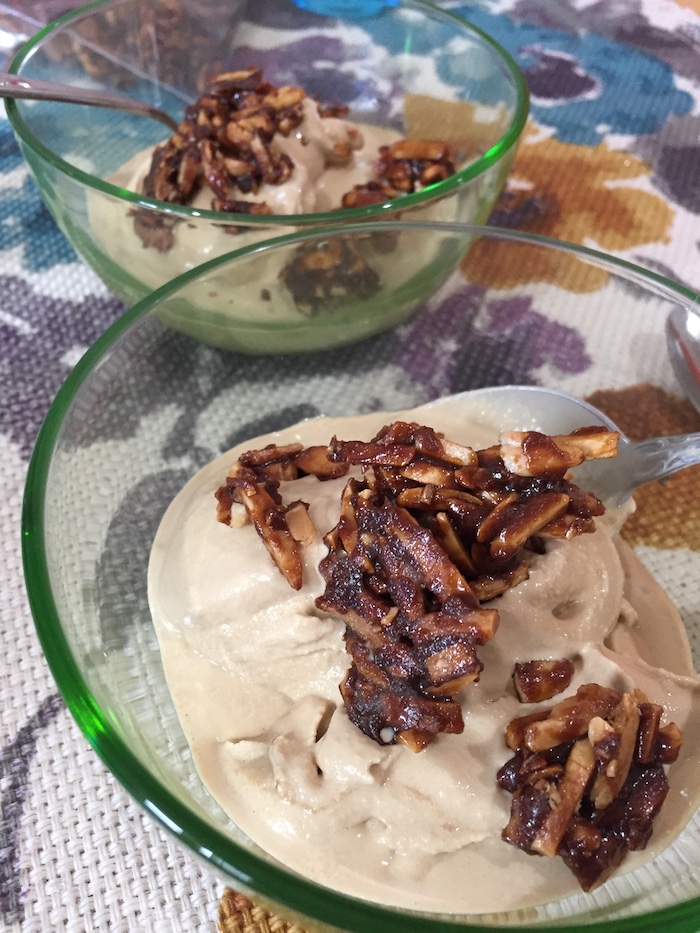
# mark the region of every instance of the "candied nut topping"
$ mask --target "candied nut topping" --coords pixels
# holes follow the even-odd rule
[[[441,141],[429,140],[404,139],[387,146],[380,147],[378,160],[375,164],[375,177],[364,184],[357,185],[343,196],[342,208],[350,208],[368,206],[409,194],[452,176],[456,170],[451,157],[449,145]]]
[[[216,75],[196,102],[188,106],[176,132],[154,151],[150,168],[143,182],[142,194],[173,203],[188,204],[203,185],[212,191],[211,210],[251,214],[272,213],[267,204],[246,202],[240,195],[255,195],[263,184],[278,185],[286,181],[293,171],[292,160],[271,143],[275,134],[289,135],[302,121],[305,92],[297,87],[276,87],[263,79],[261,69],[253,67]],[[145,246],[154,245],[146,227],[136,225]]]
[[[640,690],[622,694],[597,684],[585,684],[575,694],[552,707],[512,721],[506,731],[506,742],[515,753],[498,772],[497,783],[512,795],[510,818],[501,838],[528,853],[553,857],[559,854],[586,892],[602,884],[623,861],[628,851],[643,849],[652,835],[653,821],[669,791],[664,765],[676,760],[682,744],[681,732],[673,722],[661,728],[662,707],[650,703]]]
[[[520,700],[525,703],[535,703],[547,700],[567,689],[572,679],[574,672],[574,664],[568,658],[552,660],[534,660],[516,663],[513,675],[514,684]]]
[[[264,199],[253,201],[265,185],[281,185],[291,177],[295,167],[293,161],[274,141],[275,135],[289,136],[304,120],[304,105],[308,96],[302,88],[294,86],[279,87],[264,79],[260,68],[249,67],[215,75],[197,100],[187,107],[176,132],[154,151],[149,169],[142,186],[142,194],[171,203],[188,204],[203,187],[212,192],[211,209],[219,212],[249,215],[268,215],[273,211]],[[392,145],[381,147],[374,168],[375,177],[342,197],[338,209],[376,203],[409,193],[448,177],[456,171],[446,143],[428,140],[400,140]],[[144,244],[164,252],[172,246],[172,221],[141,221],[142,210],[136,209],[135,229]],[[363,143],[362,134],[355,128],[349,127],[345,138],[337,140],[327,153],[327,164],[345,164]],[[348,108],[338,104],[316,104],[321,119],[347,118]],[[223,228],[232,233],[240,232],[241,226],[233,224]],[[167,224],[168,238],[160,228]]]
[[[578,429],[565,436],[548,436],[535,431],[502,433],[499,439],[501,455],[507,468],[512,472],[524,476],[538,475],[543,476],[556,475],[563,476],[567,470],[589,459],[599,459],[615,457],[620,434],[600,426],[593,426]]]
[[[319,567],[326,589],[315,601],[319,609],[342,616],[351,665],[340,689],[350,720],[379,744],[401,743],[418,752],[440,733],[462,733],[465,724],[455,695],[479,679],[482,667],[476,650],[494,637],[499,621],[498,610],[485,604],[528,578],[527,553],[540,553],[548,533],[564,518],[567,537],[594,530],[593,518],[605,511],[599,500],[561,476],[553,476],[550,462],[540,463],[542,474],[518,475],[508,470],[497,447],[477,451],[448,439],[427,426],[395,420],[369,441],[331,439],[328,448],[272,445],[242,454],[217,492],[219,521],[231,524],[233,503],[241,503],[279,569],[295,589],[303,584],[299,542],[313,537],[305,507],[283,505],[279,484],[308,472],[323,481],[355,470],[342,491],[338,524],[323,537],[328,550]],[[603,692],[607,705],[597,696],[568,701],[566,716],[531,716],[510,724],[512,748],[531,740],[533,752],[584,737],[591,716],[609,716],[617,702],[615,691]],[[552,696],[569,685],[574,666],[565,659],[521,664],[515,679],[525,703]],[[660,744],[655,734],[642,743],[648,754]],[[609,786],[601,782],[600,795],[610,794]],[[654,717],[648,713],[644,720],[652,730]]]
[[[351,240],[338,237],[329,237],[321,241],[313,241],[301,246],[279,275],[289,290],[300,312],[310,317],[332,311],[335,306],[344,302],[350,297],[368,298],[380,291],[381,283],[379,276],[369,264],[356,244]]]
[[[285,506],[279,493],[280,482],[295,479],[304,474],[315,474],[324,480],[347,472],[347,466],[330,462],[319,448],[303,448],[301,444],[277,445],[271,444],[264,448],[245,452],[229,470],[225,482],[216,492],[218,521],[229,525],[233,524],[232,510],[236,502],[245,508],[247,519],[254,527],[276,565],[293,588],[300,589],[303,582],[303,570],[300,543],[310,543],[314,535],[313,525],[307,511],[308,506],[300,500]]]

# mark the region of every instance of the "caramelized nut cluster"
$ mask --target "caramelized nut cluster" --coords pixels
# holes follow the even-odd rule
[[[456,169],[451,157],[449,144],[435,140],[403,139],[388,146],[380,147],[378,160],[375,164],[375,178],[355,187],[342,197],[342,208],[362,207],[397,198],[441,181],[453,175]]]
[[[329,237],[321,241],[315,241],[302,245],[280,273],[280,278],[288,288],[299,311],[309,317],[331,312],[335,307],[352,297],[362,299],[371,297],[380,290],[381,282],[379,275],[367,262],[357,241],[340,237]]]
[[[401,742],[418,752],[440,732],[457,733],[464,729],[461,708],[453,696],[479,678],[482,667],[476,649],[492,638],[498,625],[498,610],[481,606],[528,577],[527,550],[542,550],[544,535],[569,537],[594,530],[594,517],[605,510],[597,498],[572,484],[554,456],[538,458],[544,474],[521,476],[507,469],[498,446],[478,451],[446,439],[429,427],[398,421],[385,427],[370,442],[332,440],[328,448],[270,447],[244,454],[229,472],[225,485],[218,490],[219,520],[230,523],[233,502],[241,503],[278,567],[295,589],[302,586],[301,536],[290,529],[290,507],[283,505],[278,484],[306,472],[325,479],[357,468],[343,490],[338,524],[323,538],[330,550],[319,566],[327,587],[316,603],[321,609],[341,615],[346,623],[345,643],[353,661],[341,688],[349,718],[365,733],[382,744]],[[526,448],[548,447],[549,438],[529,432]],[[601,444],[611,441],[594,428]],[[596,455],[592,444],[585,455]]]
[[[543,702],[564,691],[569,685],[573,677],[575,670],[573,662],[567,658],[551,660],[533,660],[516,663],[513,674],[513,680],[516,691],[521,702],[528,703]]]
[[[430,428],[398,421],[384,428],[371,442],[332,440],[330,459],[363,468],[363,481],[350,480],[344,492],[338,526],[325,537],[330,552],[319,567],[327,585],[316,605],[340,614],[346,622],[346,645],[353,661],[341,689],[349,717],[364,732],[381,743],[400,742],[418,752],[440,732],[462,732],[463,716],[454,695],[479,678],[482,667],[476,649],[492,638],[498,626],[498,611],[482,605],[528,577],[525,549],[540,548],[543,534],[570,536],[595,529],[593,516],[602,514],[604,508],[595,495],[584,493],[564,478],[566,466],[558,470],[550,459],[545,476],[519,476],[505,468],[500,446],[477,451],[445,439]]]
[[[249,215],[270,215],[272,210],[267,202],[242,196],[256,196],[263,185],[281,185],[290,178],[294,169],[293,159],[272,142],[276,134],[287,136],[299,127],[304,118],[304,102],[308,96],[302,88],[294,86],[276,86],[263,79],[261,68],[250,68],[215,75],[196,102],[188,106],[176,132],[154,151],[150,167],[142,186],[142,194],[171,203],[189,204],[203,185],[212,191],[211,209],[219,212]],[[446,143],[421,140],[402,140],[388,147],[381,147],[375,169],[376,179],[347,193],[337,209],[376,203],[409,193],[450,176],[455,172]],[[134,213],[135,230],[144,244],[164,253],[174,244],[173,228],[178,220],[143,209],[136,209]],[[348,162],[354,150],[363,144],[360,131],[349,128],[346,138],[336,140],[326,156],[330,165]],[[336,104],[318,106],[320,118],[347,117],[349,108]],[[233,234],[241,229],[232,224],[225,229]]]
[[[575,694],[552,707],[512,720],[506,731],[506,743],[515,753],[498,772],[498,784],[512,794],[511,817],[501,836],[505,841],[530,853],[552,857],[559,855],[576,877],[583,890],[588,891],[603,883],[620,864],[628,852],[644,848],[651,836],[654,819],[667,795],[668,783],[664,767],[677,759],[682,743],[682,735],[674,722],[661,727],[662,707],[649,702],[640,691],[622,694],[597,684],[585,684]]]
[[[251,522],[265,545],[273,561],[293,588],[299,590],[303,581],[303,565],[300,546],[313,540],[315,532],[308,516],[308,505],[298,500],[285,506],[279,491],[280,483],[311,474],[323,480],[343,476],[349,468],[346,464],[330,462],[325,446],[303,448],[300,443],[281,446],[271,444],[259,450],[251,450],[243,454],[228,472],[225,483],[216,491],[217,505],[217,520],[228,525],[234,524],[233,507],[236,502],[245,509],[245,521]]]
[[[212,191],[211,210],[244,214],[270,214],[271,210],[266,203],[242,199],[236,194],[257,194],[262,184],[280,185],[289,178],[293,170],[292,159],[271,144],[274,134],[289,135],[303,120],[303,102],[307,95],[300,87],[277,87],[263,80],[261,68],[250,68],[219,74],[212,79],[206,92],[188,107],[176,133],[154,151],[150,168],[143,184],[143,194],[171,203],[188,204],[203,183]],[[135,215],[135,228],[145,245],[164,251],[173,245],[173,220],[138,210]]]

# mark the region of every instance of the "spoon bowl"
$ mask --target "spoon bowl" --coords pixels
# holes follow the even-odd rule
[[[568,433],[580,427],[599,425],[620,433],[617,458],[587,462],[576,468],[575,478],[578,484],[591,489],[609,508],[623,505],[640,485],[662,479],[686,467],[700,463],[700,434],[692,433],[634,441],[625,436],[609,417],[588,402],[561,391],[537,386],[510,385],[480,389],[469,393],[469,405],[475,405],[485,418],[499,424],[515,425],[519,430],[532,430],[554,435]]]
[[[676,376],[686,394],[696,409],[700,410],[700,319],[697,314],[685,307],[679,306],[671,310],[666,320],[666,335],[668,354]]]

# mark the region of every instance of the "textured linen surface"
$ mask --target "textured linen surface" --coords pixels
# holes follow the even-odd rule
[[[137,807],[101,764],[63,706],[42,654],[27,605],[20,554],[20,509],[26,470],[38,429],[59,386],[82,353],[124,309],[73,252],[44,208],[3,115],[0,119],[0,633],[0,925],[13,933],[109,931],[214,931],[224,886]],[[532,96],[531,120],[505,191],[494,213],[493,222],[599,247],[663,273],[697,290],[700,286],[700,0],[556,0],[488,0],[478,5],[442,2],[494,35],[516,58],[526,74]],[[16,2],[14,8],[0,4],[2,36],[24,38],[69,4]],[[433,395],[460,388],[450,376],[449,356],[440,376],[422,361],[411,358],[409,342],[394,354],[392,366],[408,380],[421,381]],[[700,550],[700,532],[668,519],[664,541],[643,526],[634,530],[636,544]],[[270,920],[229,896],[223,902],[222,929],[264,930]],[[655,431],[698,429],[694,413],[666,419],[657,405]],[[399,377],[379,388],[374,407],[394,407]],[[682,485],[671,495],[682,501]],[[621,354],[628,351],[621,333]]]

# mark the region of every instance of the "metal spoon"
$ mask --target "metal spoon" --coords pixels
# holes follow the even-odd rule
[[[692,404],[700,411],[700,316],[691,310],[678,306],[673,309],[666,320],[666,336],[669,355],[675,375]]]
[[[638,487],[653,480],[660,480],[686,467],[700,463],[700,434],[696,433],[654,438],[641,441],[632,441],[621,432],[617,458],[586,462],[574,470],[577,484],[590,489],[609,506],[621,506]],[[600,424],[611,430],[619,431],[616,425],[595,407],[580,399],[557,390],[530,386],[505,386],[480,389],[465,394],[469,404],[495,423],[519,430],[539,430],[549,434],[567,433],[579,427]]]
[[[45,100],[77,104],[83,104],[128,112],[157,120],[164,124],[173,132],[177,129],[179,123],[161,109],[137,100],[109,92],[38,80],[0,72],[0,97],[5,97],[18,99]]]

